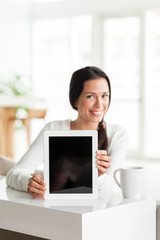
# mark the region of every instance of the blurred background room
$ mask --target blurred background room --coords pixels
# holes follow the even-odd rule
[[[146,192],[153,196],[160,196],[158,189],[160,182],[159,172],[160,164],[160,149],[159,145],[160,133],[160,116],[159,112],[160,100],[160,0],[93,0],[0,0],[0,154],[18,160],[22,156],[46,122],[58,119],[72,119],[76,117],[76,112],[70,107],[68,97],[69,84],[72,72],[79,68],[89,65],[94,65],[103,69],[110,78],[112,86],[112,98],[111,105],[105,119],[110,122],[121,124],[128,130],[130,137],[129,147],[126,159],[126,164],[144,166],[146,170]]]

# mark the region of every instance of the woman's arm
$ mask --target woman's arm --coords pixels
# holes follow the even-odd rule
[[[9,171],[7,175],[6,182],[8,186],[13,188],[17,190],[23,191],[27,191],[28,190],[28,186],[29,180],[32,176],[32,174],[34,174],[36,168],[43,163],[43,135],[44,131],[49,129],[49,124],[47,124],[41,131],[35,140],[30,147],[28,151],[27,151],[16,165],[15,167],[14,167]]]

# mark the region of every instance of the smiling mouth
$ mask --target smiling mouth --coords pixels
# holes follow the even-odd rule
[[[100,116],[102,113],[102,111],[91,111],[92,115],[96,116]]]

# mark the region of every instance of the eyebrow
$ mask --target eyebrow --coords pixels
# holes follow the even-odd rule
[[[87,92],[84,94],[97,94],[94,92]],[[109,92],[103,92],[104,95],[105,93],[109,94]]]

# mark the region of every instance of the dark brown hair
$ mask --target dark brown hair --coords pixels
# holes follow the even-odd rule
[[[69,97],[70,103],[73,108],[73,109],[77,110],[77,108],[75,105],[76,100],[78,99],[83,90],[84,84],[86,81],[96,79],[103,78],[107,81],[109,89],[109,103],[110,105],[111,97],[111,86],[110,81],[107,75],[100,69],[96,67],[92,66],[87,66],[89,67],[82,68],[74,72],[71,78],[69,94]],[[98,126],[98,149],[105,150],[107,150],[108,146],[108,140],[107,136],[106,131],[103,126],[103,118],[102,120]]]

